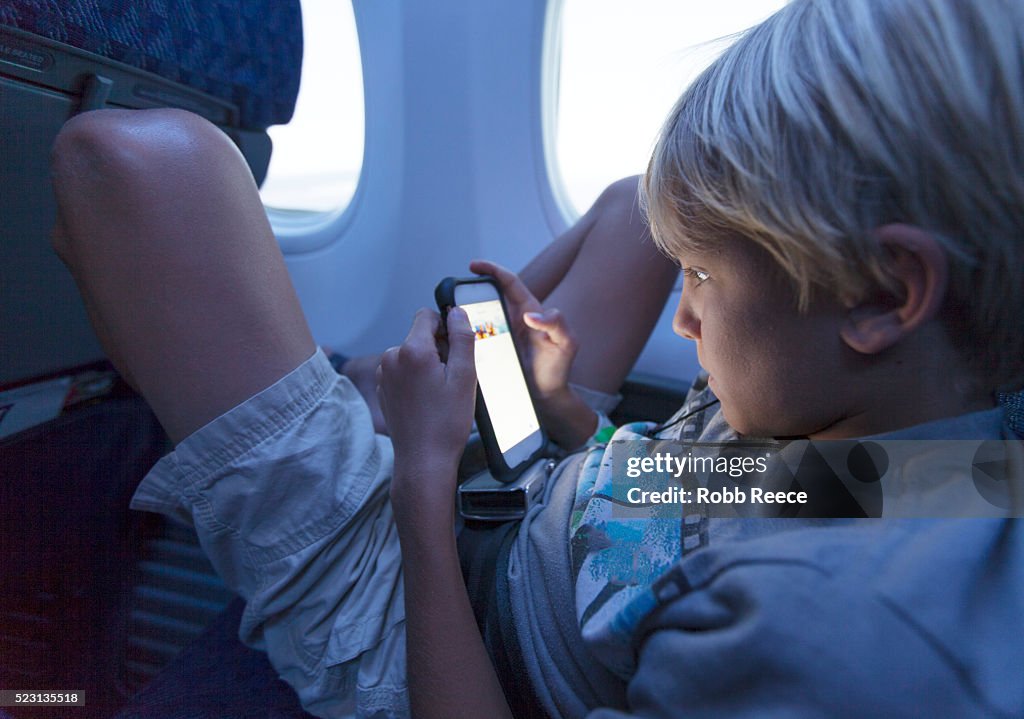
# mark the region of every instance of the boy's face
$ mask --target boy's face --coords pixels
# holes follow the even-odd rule
[[[686,252],[677,257],[684,271],[683,291],[673,324],[676,333],[697,343],[698,360],[711,376],[710,385],[720,401],[724,417],[739,433],[750,436],[841,436],[841,424],[857,405],[849,390],[850,352],[839,335],[846,312],[837,301],[815,300],[806,314],[797,313],[795,292],[769,254],[751,242],[740,239],[726,239],[710,252]]]

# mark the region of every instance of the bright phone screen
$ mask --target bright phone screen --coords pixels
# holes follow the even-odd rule
[[[503,455],[539,429],[539,423],[533,408],[525,379],[520,366],[508,324],[499,299],[460,305],[466,312],[475,334],[475,362],[479,386],[483,395],[497,442]]]

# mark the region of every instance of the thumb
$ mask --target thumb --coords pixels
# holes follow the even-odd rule
[[[446,365],[446,373],[449,379],[459,382],[475,382],[474,348],[475,337],[465,311],[458,307],[454,307],[449,310],[447,317],[447,327],[448,357]]]

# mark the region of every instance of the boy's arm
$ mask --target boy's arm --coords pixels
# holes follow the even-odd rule
[[[395,470],[391,487],[391,499],[402,549],[406,609],[407,669],[412,714],[419,719],[460,716],[485,717],[512,717],[478,630],[461,574],[454,535],[454,499],[457,465],[471,426],[475,400],[474,337],[464,311],[456,307],[448,313],[447,361],[442,363],[437,344],[439,317],[432,311],[421,309],[404,344],[384,353],[378,373],[378,394],[395,446]]]
[[[420,719],[436,717],[511,717],[511,713],[478,630],[461,573],[453,529],[453,505],[450,498],[434,507],[419,506],[415,514],[398,523],[404,564],[408,680],[412,715]],[[394,477],[397,483],[453,484],[456,468],[452,465],[436,471],[425,471],[409,477]]]
[[[627,692],[628,709],[597,708],[586,719],[673,719],[684,708],[687,719],[786,717],[840,717],[999,716],[983,703],[967,673],[929,632],[909,618],[897,603],[871,586],[871,580],[862,575],[842,576],[804,559],[776,555],[737,557],[729,567],[708,563],[714,578],[696,577],[698,586],[685,589],[692,577],[681,575],[678,587],[685,592],[654,610],[638,633],[639,652]]]

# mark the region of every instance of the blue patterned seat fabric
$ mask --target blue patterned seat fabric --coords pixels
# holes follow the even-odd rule
[[[167,79],[234,103],[239,108],[241,128],[260,130],[290,121],[298,92],[302,57],[302,30],[299,0],[15,0],[0,2],[0,24],[10,26],[85,50],[154,73]]]
[[[1003,406],[1007,418],[1007,422],[1014,431],[1023,436],[1024,436],[1024,391],[1019,391],[1014,393],[1001,393],[999,396],[999,402]]]

